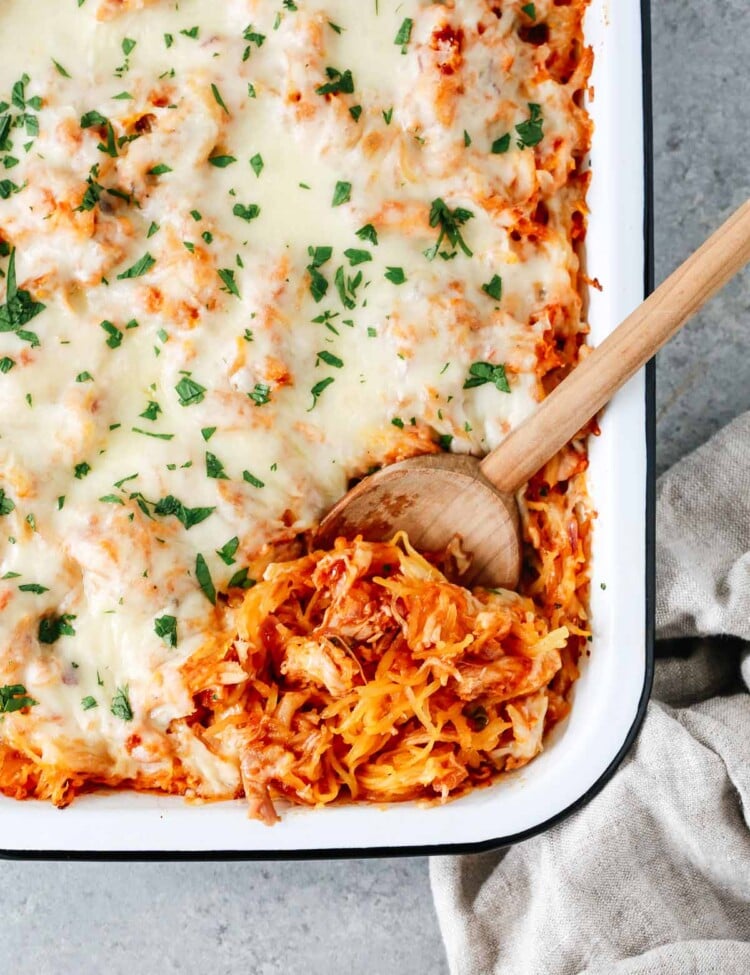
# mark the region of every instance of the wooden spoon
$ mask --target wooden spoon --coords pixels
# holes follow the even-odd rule
[[[463,549],[472,559],[458,581],[463,584],[516,588],[521,568],[520,519],[515,495],[533,475],[599,411],[611,398],[678,330],[698,309],[750,260],[750,200],[745,203],[627,319],[580,362],[572,373],[539,406],[537,410],[481,461],[471,456],[445,453],[420,456],[386,467],[363,480],[334,506],[322,521],[314,541],[325,548],[339,535],[352,538],[359,534],[369,540],[385,540],[402,528],[418,550],[441,551],[458,535]]]

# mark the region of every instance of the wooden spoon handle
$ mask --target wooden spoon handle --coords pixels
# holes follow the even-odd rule
[[[750,203],[749,199],[689,258],[675,271],[616,329],[595,349],[586,356],[573,371],[540,405],[536,412],[510,433],[498,447],[485,457],[481,465],[482,474],[502,492],[513,493],[525,483],[607,403],[617,390],[641,368],[679,329],[698,309],[750,260]]]

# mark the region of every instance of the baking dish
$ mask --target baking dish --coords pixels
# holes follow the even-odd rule
[[[191,806],[179,798],[123,793],[85,795],[64,812],[42,803],[0,800],[4,852],[6,856],[125,857],[283,857],[464,852],[509,844],[549,827],[587,801],[604,785],[632,742],[644,713],[652,675],[653,533],[653,376],[638,375],[614,400],[601,419],[602,435],[591,443],[590,488],[599,515],[595,528],[592,595],[593,648],[577,686],[572,714],[549,739],[544,753],[528,766],[488,788],[441,807],[406,804],[382,808],[374,806],[341,806],[321,810],[287,809],[281,823],[272,829],[246,818],[244,802]],[[589,197],[590,217],[586,259],[588,276],[600,282],[603,290],[591,289],[589,315],[596,344],[641,301],[650,284],[650,166],[648,46],[648,14],[633,0],[610,6],[608,0],[593,0],[586,21],[587,40],[594,46],[593,98],[589,107],[595,126],[591,160],[593,179]]]

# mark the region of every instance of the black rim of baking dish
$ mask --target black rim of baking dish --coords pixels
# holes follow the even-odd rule
[[[450,843],[425,846],[409,846],[261,851],[230,850],[218,851],[89,851],[67,850],[0,850],[0,858],[18,860],[175,861],[250,861],[382,858],[475,854],[501,849],[523,841],[548,830],[588,804],[609,782],[634,743],[644,719],[653,684],[655,624],[655,363],[652,359],[645,368],[647,474],[646,479],[645,656],[644,684],[635,718],[621,748],[597,781],[573,803],[543,822],[516,834],[470,843]],[[640,0],[641,13],[644,165],[644,294],[650,294],[654,286],[653,152],[650,0]]]

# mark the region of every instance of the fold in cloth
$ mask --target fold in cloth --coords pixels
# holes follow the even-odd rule
[[[750,524],[750,414],[745,414],[663,476],[657,485],[657,635],[660,640],[653,697],[640,736],[611,782],[582,810],[548,832],[502,852],[469,857],[433,858],[430,867],[434,900],[453,975],[572,975],[578,973],[625,975],[747,975],[750,971],[750,693]]]

